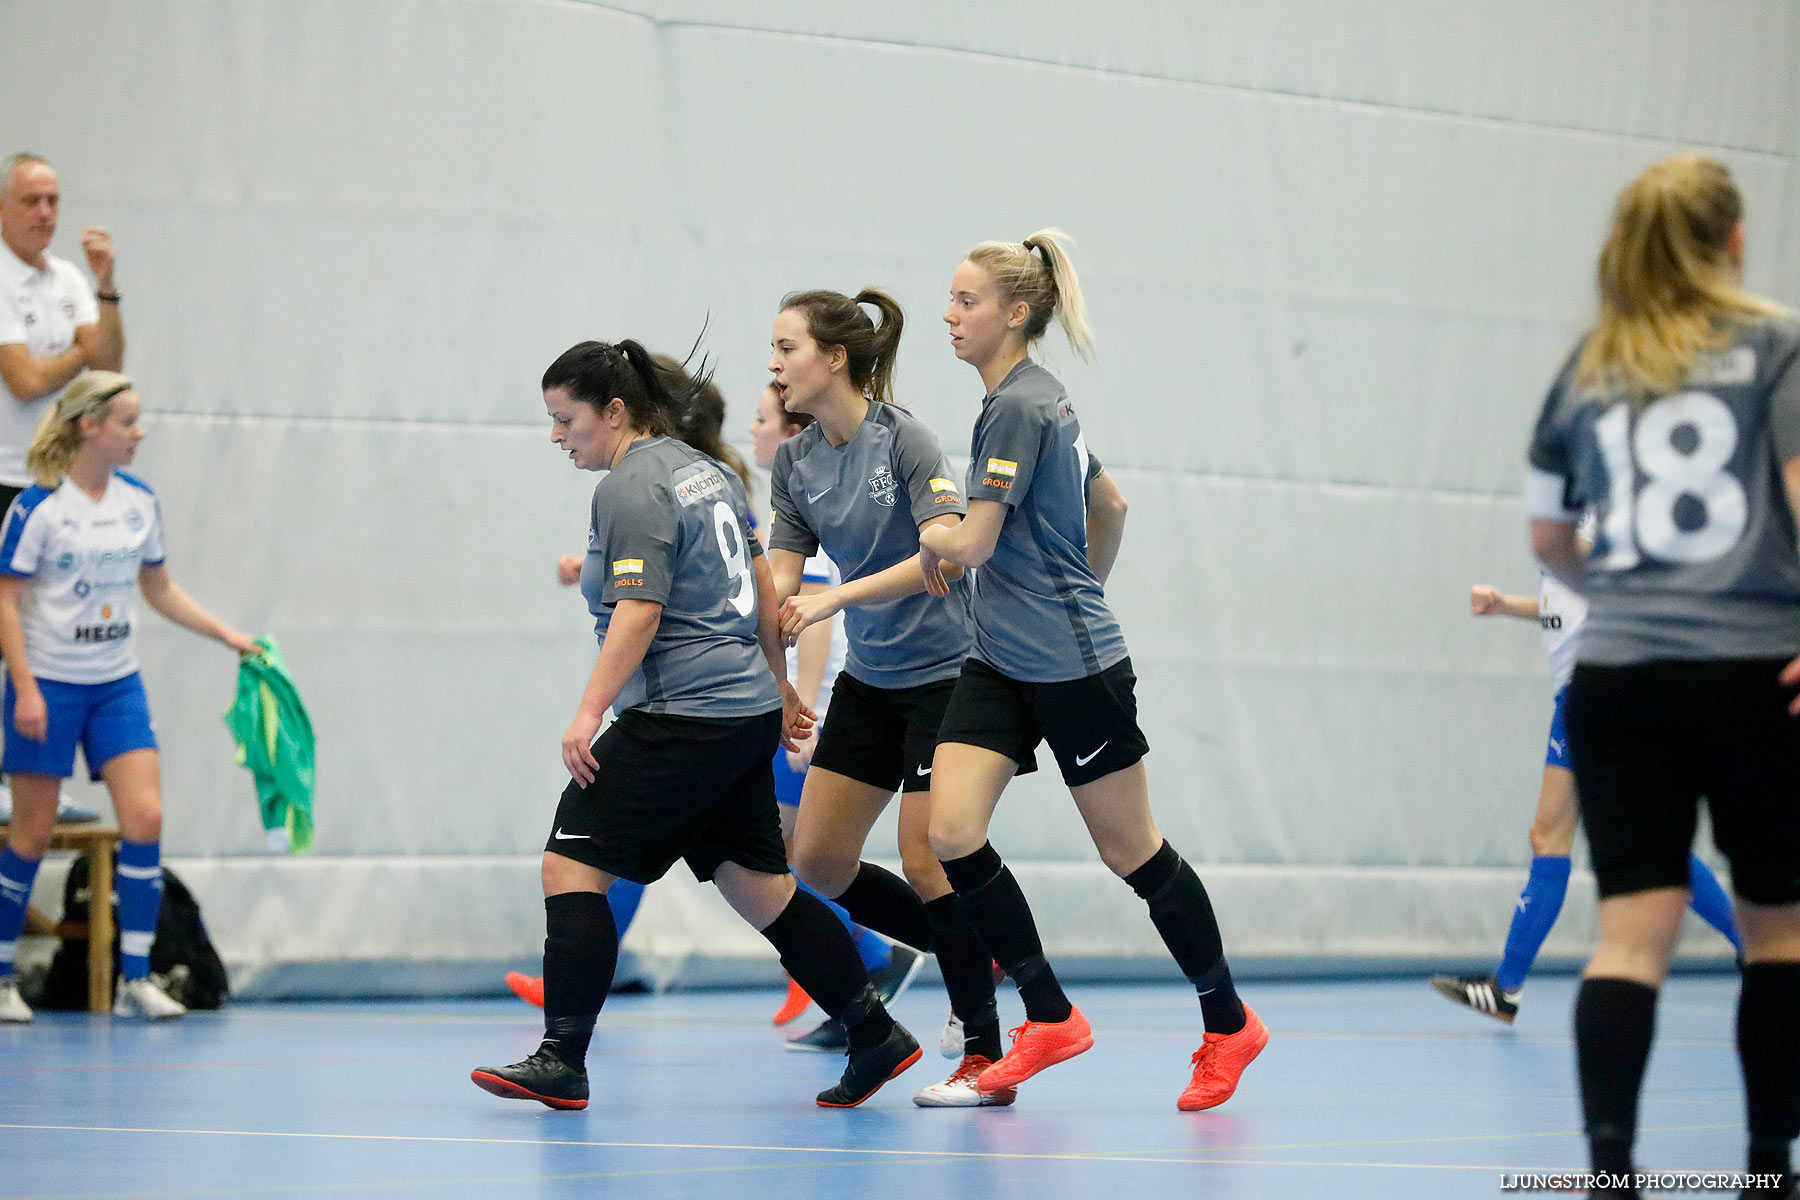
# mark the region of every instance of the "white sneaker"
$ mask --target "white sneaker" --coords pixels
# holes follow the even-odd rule
[[[30,1023],[34,1016],[33,1012],[22,999],[16,979],[10,977],[0,982],[0,1023]]]
[[[977,1089],[976,1082],[982,1072],[992,1064],[989,1059],[978,1055],[969,1055],[964,1057],[954,1072],[943,1082],[922,1089],[913,1096],[914,1105],[925,1107],[978,1107],[1011,1105],[1016,1098],[1016,1089],[1008,1087],[984,1095]]]
[[[152,978],[146,977],[120,983],[113,1008],[113,1016],[123,1018],[141,1017],[153,1020],[181,1017],[188,1011],[184,1006],[167,995]]]
[[[101,817],[98,812],[82,807],[65,791],[60,792],[55,820],[60,823],[82,823],[98,821]],[[12,818],[13,798],[9,783],[0,782],[0,824],[9,824]]]
[[[81,806],[65,791],[59,793],[56,821],[60,823],[80,823],[95,822],[100,819],[100,814],[96,811]]]
[[[965,1030],[959,1019],[952,1013],[940,1036],[938,1045],[940,1053],[944,1058],[954,1060],[963,1058],[965,1046]]]

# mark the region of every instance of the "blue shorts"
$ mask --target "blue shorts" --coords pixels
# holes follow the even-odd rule
[[[73,774],[76,747],[79,743],[91,779],[99,780],[101,768],[112,759],[129,751],[158,748],[141,677],[135,673],[103,684],[77,684],[41,679],[37,681],[48,711],[46,741],[36,742],[19,733],[14,725],[16,694],[11,678],[6,679],[4,694],[5,745],[0,767],[6,774],[23,773],[68,778]]]
[[[1569,742],[1565,721],[1565,710],[1568,688],[1566,684],[1556,693],[1545,761],[1545,765],[1572,771],[1572,762],[1569,751]]]
[[[805,775],[805,770],[796,771],[789,764],[788,753],[785,749],[777,746],[772,763],[775,785],[775,796],[778,804],[794,808],[800,804]]]

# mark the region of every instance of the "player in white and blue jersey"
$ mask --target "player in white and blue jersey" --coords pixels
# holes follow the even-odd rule
[[[770,367],[784,410],[812,417],[809,427],[779,447],[772,472],[771,567],[783,605],[783,630],[790,638],[842,613],[848,652],[804,787],[795,836],[795,871],[860,922],[917,951],[936,953],[962,1035],[957,1068],[947,1080],[915,1094],[923,1106],[976,1106],[1011,1103],[1011,1089],[981,1094],[974,1079],[1000,1057],[1000,1033],[990,958],[962,911],[929,843],[933,757],[942,720],[971,644],[968,583],[959,570],[926,578],[919,561],[921,529],[956,524],[965,510],[962,494],[932,430],[892,401],[891,376],[905,320],[897,301],[875,288],[852,297],[822,289],[786,295],[772,330]],[[896,792],[901,796],[898,830],[903,879],[862,858],[866,837]],[[840,568],[843,584],[811,596],[799,593],[801,563],[822,547]]]
[[[680,410],[643,347],[628,341],[579,343],[555,360],[541,380],[553,441],[578,469],[606,471],[594,491],[581,585],[602,643],[576,715],[563,735],[563,762],[572,779],[559,803],[542,864],[547,933],[544,962],[546,1036],[537,1053],[514,1065],[473,1070],[472,1081],[492,1093],[574,1110],[587,1107],[586,1052],[618,958],[618,933],[604,894],[618,878],[649,885],[682,858],[698,880],[715,882],[732,907],[776,948],[789,972],[849,1031],[849,1061],[838,1084],[817,1096],[821,1107],[854,1107],[920,1057],[916,1041],[886,1013],[845,930],[819,900],[793,888],[780,836],[769,760],[776,745],[808,731],[812,719],[787,680],[776,606],[763,551],[750,529],[744,488],[721,464],[674,439]],[[600,732],[608,708],[616,718]]]
[[[1574,671],[1577,634],[1588,609],[1583,597],[1546,571],[1541,571],[1538,597],[1507,595],[1486,584],[1471,588],[1471,611],[1475,616],[1507,615],[1539,624],[1555,693],[1538,806],[1528,834],[1533,853],[1526,884],[1514,907],[1501,961],[1493,971],[1464,975],[1431,975],[1430,985],[1451,1000],[1508,1024],[1516,1019],[1524,982],[1562,909],[1571,870],[1571,851],[1580,819],[1564,714],[1568,682]],[[1710,868],[1695,855],[1689,854],[1690,906],[1742,953],[1730,898]]]
[[[1073,405],[1058,380],[1028,355],[1055,315],[1078,354],[1091,348],[1080,290],[1062,235],[1046,230],[1017,243],[983,242],[955,270],[946,320],[956,356],[979,370],[986,392],[972,441],[965,521],[921,530],[926,571],[945,562],[976,569],[973,648],[947,710],[935,757],[931,843],[983,942],[1017,985],[1028,1016],[1007,1054],[976,1080],[983,1093],[1011,1086],[1093,1045],[1089,1023],[1063,992],[1045,957],[1025,896],[987,837],[992,814],[1011,776],[1029,764],[1038,743],[1047,739],[1104,863],[1146,901],[1154,925],[1199,996],[1205,1032],[1177,1108],[1191,1112],[1224,1103],[1268,1039],[1268,1030],[1235,990],[1210,900],[1196,873],[1161,835],[1151,814],[1143,758],[1149,746],[1136,720],[1135,678],[1120,629],[1102,592],[1123,531],[1124,499],[1089,452]]]
[[[1526,496],[1533,548],[1541,562],[1589,601],[1565,708],[1571,755],[1599,893],[1599,944],[1585,971],[1574,1014],[1578,1073],[1594,1171],[1611,1179],[1631,1173],[1639,1091],[1653,1036],[1656,1004],[1688,898],[1688,858],[1704,796],[1717,845],[1729,861],[1744,949],[1736,1038],[1746,1087],[1749,1171],[1780,1182],[1754,1193],[1792,1197],[1791,1144],[1800,1130],[1800,1044],[1792,1027],[1800,1002],[1800,779],[1800,567],[1794,523],[1800,499],[1800,320],[1743,289],[1743,200],[1725,166],[1700,155],[1678,155],[1652,165],[1622,192],[1600,261],[1598,318],[1551,388],[1531,438]],[[1582,554],[1575,526],[1588,513],[1596,523],[1592,553]],[[1595,1195],[1636,1195],[1628,1184]]]
[[[217,620],[183,591],[168,574],[159,504],[148,486],[125,472],[143,435],[139,398],[128,377],[92,370],[78,377],[43,415],[26,460],[37,483],[13,500],[0,533],[0,648],[6,662],[4,771],[12,780],[14,808],[6,846],[0,850],[0,1021],[30,1021],[13,977],[13,956],[34,878],[54,825],[61,781],[72,775],[78,746],[91,777],[106,783],[120,826],[117,873],[121,966],[114,1015],[168,1018],[187,1011],[149,978],[149,957],[160,906],[162,813],[157,743],[135,654],[136,595],[175,623],[248,654],[255,639]]]

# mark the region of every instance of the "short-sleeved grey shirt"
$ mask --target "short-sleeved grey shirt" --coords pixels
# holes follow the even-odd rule
[[[832,447],[817,423],[779,445],[771,477],[774,514],[770,546],[810,556],[822,546],[847,581],[873,575],[919,553],[918,526],[935,516],[966,513],[962,492],[934,434],[924,423],[896,406],[871,401],[864,421],[844,445]],[[881,688],[911,687],[957,676],[971,646],[970,587],[966,576],[952,584],[949,597],[939,599],[922,592],[877,604],[844,609],[848,647],[844,670],[862,683]]]
[[[633,442],[618,465],[599,482],[593,494],[588,551],[581,571],[581,589],[603,641],[612,605],[622,599],[639,599],[663,604],[660,624],[643,662],[613,704],[616,714],[632,709],[689,717],[728,718],[763,714],[781,706],[780,694],[758,642],[757,590],[753,561],[763,551],[749,524],[748,507],[742,484],[731,470],[674,439],[656,437]]]
[[[1551,387],[1530,443],[1527,509],[1537,519],[1572,521],[1590,509],[1596,518],[1596,542],[1587,566],[1588,616],[1578,639],[1577,662],[1617,666],[1660,660],[1714,660],[1790,656],[1800,653],[1800,555],[1780,467],[1800,453],[1800,322],[1770,319],[1740,326],[1730,347],[1702,354],[1683,390],[1635,405],[1614,394],[1577,387],[1570,362]]]
[[[974,429],[967,489],[970,500],[994,500],[1009,506],[995,551],[975,575],[975,655],[1011,679],[1023,682],[1060,682],[1096,675],[1123,660],[1128,652],[1118,622],[1105,604],[1102,587],[1088,562],[1086,536],[1089,481],[1098,469],[1089,456],[1075,412],[1060,382],[1036,362],[1026,358],[987,397]]]

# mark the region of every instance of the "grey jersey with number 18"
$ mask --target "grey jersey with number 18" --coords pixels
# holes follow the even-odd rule
[[[1596,517],[1596,540],[1587,568],[1588,615],[1578,640],[1577,661],[1613,667],[1659,660],[1717,660],[1792,656],[1800,651],[1800,558],[1780,466],[1800,454],[1800,325],[1789,319],[1743,324],[1729,346],[1700,356],[1683,390],[1635,406],[1617,395],[1576,387],[1570,363],[1549,392],[1530,445],[1526,501],[1532,518],[1571,522],[1590,509]]]
[[[1017,365],[986,399],[973,433],[967,492],[970,500],[997,500],[1008,508],[993,555],[975,574],[975,655],[1015,681],[1034,683],[1070,681],[1098,674],[1127,657],[1125,641],[1086,556],[1087,485],[1100,468],[1086,448],[1078,420],[1059,380],[1029,358]]]
[[[592,502],[589,547],[581,572],[581,589],[604,640],[610,606],[629,598],[662,604],[660,624],[641,666],[614,701],[615,714],[632,709],[689,717],[726,718],[757,715],[780,707],[781,697],[758,641],[757,589],[753,561],[763,550],[748,525],[748,508],[741,483],[731,471],[684,444],[662,436],[633,442],[618,465],[596,485]]]

